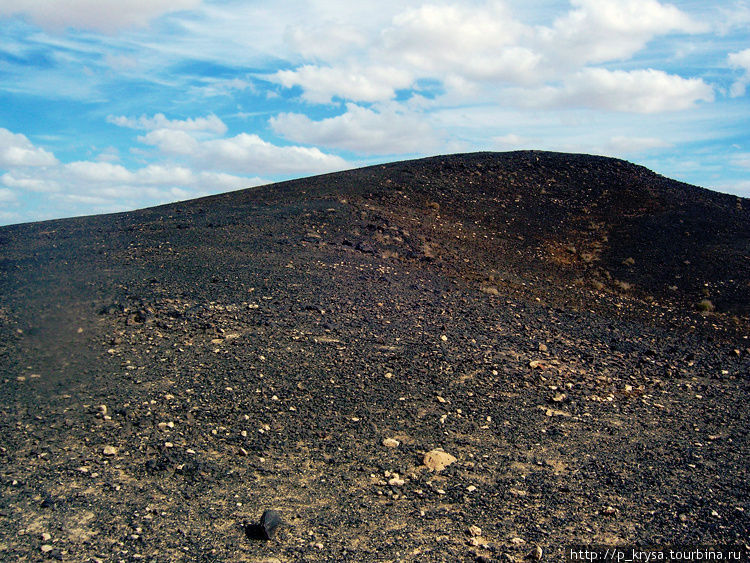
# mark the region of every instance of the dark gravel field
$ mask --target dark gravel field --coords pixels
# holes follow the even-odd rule
[[[563,561],[569,544],[652,545],[727,544],[750,552],[750,320],[750,201],[676,182],[624,161],[592,156],[537,152],[454,155],[352,170],[127,213],[0,227],[0,561]],[[259,525],[264,510],[275,510],[282,521],[275,529]]]

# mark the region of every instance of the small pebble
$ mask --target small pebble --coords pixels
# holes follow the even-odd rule
[[[393,476],[388,482],[389,485],[399,487],[404,485],[405,483],[404,479],[400,478],[401,477],[397,474],[393,474]]]

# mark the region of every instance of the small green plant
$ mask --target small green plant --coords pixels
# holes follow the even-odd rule
[[[702,299],[697,305],[697,309],[702,312],[712,312],[716,309],[715,308],[714,304],[708,299]]]

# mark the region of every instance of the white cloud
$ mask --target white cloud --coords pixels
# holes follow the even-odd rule
[[[249,90],[251,94],[257,94],[256,88],[252,82],[240,78],[224,79],[216,79],[208,77],[201,77],[201,81],[205,86],[190,86],[190,92],[201,98],[219,96],[232,96],[238,91],[245,91]]]
[[[542,88],[536,91],[525,91],[520,94],[519,102],[531,106],[577,106],[605,110],[647,114],[683,110],[691,108],[699,102],[711,102],[714,98],[713,88],[701,79],[693,78],[686,79],[679,76],[652,69],[628,71],[611,71],[600,68],[586,68],[576,73],[566,80],[563,86]]]
[[[7,187],[19,189],[26,191],[40,193],[60,191],[61,187],[57,181],[50,177],[47,171],[24,171],[18,170],[3,174],[0,178],[0,182]]]
[[[315,173],[344,169],[349,167],[346,161],[340,157],[324,153],[320,149],[295,146],[278,146],[261,139],[258,135],[243,133],[227,138],[200,139],[183,130],[165,129],[157,129],[137,138],[139,141],[156,147],[162,154],[184,158],[199,169],[217,171],[224,170],[242,174]]]
[[[718,32],[723,35],[730,33],[734,29],[742,30],[750,25],[750,4],[745,0],[736,0],[725,6],[718,6],[718,13],[720,17],[718,21],[714,21],[713,25]],[[713,6],[712,2],[707,4]]]
[[[707,26],[694,20],[672,4],[663,4],[655,0],[571,0],[574,9],[555,21],[552,27],[541,27],[537,28],[539,45],[551,59],[571,62],[576,65],[626,59],[643,48],[653,37],[673,32],[696,33],[707,30]]]
[[[541,55],[518,43],[531,31],[514,19],[501,2],[491,2],[486,6],[436,5],[424,5],[417,9],[406,10],[394,17],[392,27],[383,33],[387,57],[396,57],[422,75],[455,75],[477,81],[503,81],[522,82],[535,81]]]
[[[0,224],[7,225],[22,222],[23,220],[22,216],[18,213],[4,210],[0,210]]]
[[[15,202],[17,200],[16,196],[14,192],[7,188],[0,188],[0,202],[6,204]]]
[[[397,89],[410,87],[414,79],[409,72],[398,68],[385,66],[360,67],[356,66],[340,67],[305,65],[294,70],[280,70],[271,78],[287,88],[298,86],[303,87],[303,98],[313,103],[329,103],[334,96],[348,100],[370,102],[390,100],[395,97]]]
[[[86,182],[113,183],[121,183],[130,181],[133,174],[121,165],[113,164],[106,162],[78,161],[66,164],[61,167],[64,174],[71,179]]]
[[[723,182],[717,185],[712,188],[724,193],[727,193],[750,199],[750,180],[737,180],[729,181]]]
[[[403,154],[429,151],[438,146],[438,139],[436,133],[423,117],[390,107],[375,111],[349,102],[346,112],[338,116],[315,121],[302,114],[296,113],[283,113],[270,119],[270,124],[274,131],[292,141],[332,148],[342,149],[365,154]]]
[[[314,103],[328,103],[335,98],[358,102],[381,102],[394,99],[397,90],[412,88],[418,78],[440,79],[445,84],[464,93],[476,92],[475,83],[505,81],[525,84],[539,82],[542,55],[519,43],[531,30],[513,19],[502,3],[495,1],[483,6],[454,4],[424,5],[418,8],[408,8],[396,14],[389,25],[379,32],[365,36],[346,29],[330,39],[336,48],[324,46],[318,52],[315,39],[319,34],[302,32],[296,29],[291,33],[296,50],[315,59],[325,58],[326,64],[306,64],[291,70],[283,70],[273,74],[271,79],[287,88],[302,87],[304,99]]]
[[[0,167],[6,168],[20,166],[48,166],[56,164],[57,160],[53,154],[39,147],[34,146],[24,134],[15,134],[5,128],[0,128]]]
[[[132,208],[153,205],[176,199],[183,199],[267,183],[260,178],[236,176],[224,172],[198,171],[180,165],[152,164],[139,169],[131,170],[107,162],[77,161],[52,167],[38,168],[27,168],[2,175],[0,181],[7,188],[0,188],[0,193],[27,191],[46,194],[51,198],[71,204],[76,202],[91,205],[121,206]]]
[[[342,22],[330,20],[315,26],[303,26],[295,25],[287,27],[284,33],[284,39],[287,45],[306,59],[323,60],[331,60],[351,52],[351,49],[362,48],[367,45],[368,40],[364,34],[355,27]]]
[[[264,174],[287,173],[310,173],[327,172],[349,168],[348,163],[340,157],[324,153],[320,149],[295,146],[277,146],[262,140],[258,135],[243,133],[230,138],[209,140],[202,143],[193,157],[202,166],[216,170],[229,170],[241,173],[253,173],[261,170]]]
[[[138,68],[139,64],[137,59],[134,57],[121,54],[117,54],[107,53],[104,58],[104,64],[113,69],[119,71],[129,71]]]
[[[511,133],[500,136],[496,136],[491,139],[493,149],[506,151],[509,150],[517,150],[525,148],[531,148],[533,141],[530,139]]]
[[[147,185],[159,185],[170,184],[189,185],[194,182],[194,173],[189,168],[181,166],[171,166],[156,164],[151,164],[144,168],[137,170],[133,177],[140,183]]]
[[[468,4],[445,2],[426,4],[398,12],[381,32],[365,35],[347,27],[330,39],[335,48],[321,47],[320,51],[315,50],[320,33],[291,27],[286,39],[302,54],[319,62],[276,72],[271,79],[287,88],[301,87],[303,99],[313,103],[328,103],[337,98],[358,102],[381,102],[395,99],[397,89],[413,88],[420,79],[438,80],[445,90],[444,100],[486,100],[496,94],[502,83],[527,87],[564,80],[587,64],[629,59],[655,37],[673,33],[697,33],[709,30],[707,25],[693,18],[675,6],[654,0],[572,0],[570,9],[550,25],[528,25],[515,18],[503,1],[492,1]]]
[[[731,85],[730,94],[733,97],[739,97],[744,95],[748,84],[750,83],[750,49],[746,49],[739,52],[728,54],[728,60],[729,64],[732,68],[736,68],[744,72],[743,76],[742,76]]]
[[[156,146],[164,153],[168,155],[188,155],[197,152],[199,147],[199,141],[187,132],[181,130],[161,129],[148,132],[146,135],[138,137],[138,141],[150,145]]]
[[[670,147],[672,145],[664,140],[653,137],[643,137],[613,136],[607,144],[607,152],[611,152],[617,154],[622,154],[639,153],[653,149]]]
[[[106,162],[115,162],[120,160],[119,152],[117,148],[113,147],[107,147],[95,157],[97,161]]]
[[[739,154],[734,156],[731,161],[732,165],[744,168],[750,169],[750,153]]]
[[[168,120],[160,113],[152,118],[144,117],[138,119],[109,118],[119,125],[144,129],[161,126],[172,127],[151,130],[138,139],[156,144],[162,155],[174,154],[185,159],[188,164],[174,163],[167,159],[134,169],[109,160],[118,156],[109,151],[104,159],[60,163],[52,154],[36,147],[24,136],[0,128],[0,165],[8,170],[0,176],[0,201],[3,205],[16,204],[23,193],[35,193],[38,204],[31,219],[130,209],[263,184],[268,182],[256,175],[258,170],[275,172],[283,170],[305,171],[346,167],[343,159],[322,153],[319,149],[296,147],[277,147],[252,135],[240,135],[228,139],[204,138],[206,131],[219,132],[226,131],[223,122],[214,117],[181,120]],[[5,222],[24,219],[21,215],[4,213],[0,217]],[[241,171],[239,175],[229,173],[232,169]]]
[[[229,138],[215,138],[226,133],[226,125],[214,115],[182,120],[169,120],[162,113],[150,117],[133,118],[110,116],[107,120],[117,125],[147,131],[137,140],[157,147],[162,156],[173,156],[185,160],[186,164],[163,162],[150,164],[139,169],[130,169],[116,162],[118,155],[110,150],[95,160],[82,160],[62,164],[50,152],[35,146],[23,135],[0,129],[0,167],[8,169],[0,178],[0,199],[5,203],[12,201],[11,196],[20,192],[46,193],[69,206],[56,212],[50,211],[51,216],[64,213],[63,209],[70,209],[72,214],[80,212],[76,205],[97,205],[92,211],[140,207],[176,199],[181,199],[265,183],[257,174],[325,172],[347,168],[347,162],[340,157],[324,153],[320,149],[295,146],[277,146],[264,141],[256,135],[242,134]]]
[[[67,0],[63,2],[44,0],[0,0],[0,16],[27,15],[37,24],[47,29],[62,30],[68,27],[79,29],[91,29],[111,33],[130,27],[146,25],[153,19],[166,13],[192,9],[200,6],[201,0],[119,0],[115,3],[98,0]]]
[[[190,118],[183,120],[169,120],[163,113],[158,113],[152,117],[148,117],[144,115],[138,118],[131,118],[123,116],[108,116],[107,121],[118,126],[136,129],[151,130],[160,130],[204,132],[222,135],[227,131],[227,126],[216,116],[212,114],[204,117]]]

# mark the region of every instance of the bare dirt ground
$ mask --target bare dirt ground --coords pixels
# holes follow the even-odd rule
[[[622,161],[578,155],[525,152],[441,157],[322,176],[141,211],[0,228],[0,559],[7,561],[518,561],[562,561],[568,544],[732,544],[748,552],[750,540],[750,453],[747,397],[750,393],[750,202],[666,179]],[[266,509],[278,510],[284,522],[269,541],[255,538],[252,526]],[[425,454],[438,449],[456,459],[439,471],[425,465]]]

